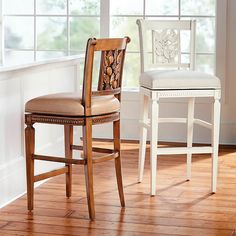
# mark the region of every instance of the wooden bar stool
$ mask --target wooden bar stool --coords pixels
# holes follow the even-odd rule
[[[82,97],[75,93],[62,93],[47,95],[35,98],[27,102],[25,108],[26,113],[25,118],[26,127],[25,132],[26,158],[27,180],[27,190],[28,210],[33,210],[34,188],[34,183],[38,181],[62,174],[66,174],[66,196],[70,198],[72,187],[72,164],[80,164],[84,165],[89,215],[92,221],[95,217],[94,200],[93,183],[93,164],[113,159],[115,160],[115,165],[117,181],[121,206],[125,207],[122,179],[120,153],[120,103],[123,67],[127,43],[131,42],[129,38],[100,39],[90,38],[87,43],[84,72]],[[43,123],[64,125],[65,145],[65,158],[35,154],[35,130],[32,125],[35,123]],[[113,122],[113,127],[114,149],[92,147],[92,125],[108,122]],[[39,175],[34,176],[34,160],[40,160],[65,163],[65,167]],[[92,76],[94,59],[94,55],[97,50],[101,53],[100,70],[97,90],[92,92]],[[73,126],[83,126],[83,146],[73,145]],[[72,158],[72,150],[83,150],[83,158],[77,159]],[[92,152],[106,153],[105,155],[98,158],[92,157]]]

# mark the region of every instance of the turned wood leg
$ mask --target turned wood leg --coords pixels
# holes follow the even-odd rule
[[[95,219],[94,197],[93,184],[93,170],[92,151],[92,120],[88,118],[87,120],[86,118],[86,123],[83,127],[83,141],[84,157],[86,160],[86,164],[84,165],[85,175],[86,186],[87,196],[88,207],[90,219],[93,220]]]
[[[71,146],[73,143],[73,126],[71,125],[65,125],[64,128],[65,152],[65,157],[71,159],[72,157],[72,150]],[[72,164],[66,164],[66,165],[68,168],[68,172],[66,174],[66,195],[68,198],[71,197],[72,189]]]
[[[139,152],[139,157],[138,176],[138,182],[142,182],[143,178],[144,167],[145,161],[146,146],[147,134],[147,126],[144,125],[148,123],[148,97],[145,95],[141,94],[141,101],[140,120],[140,133]]]
[[[125,207],[125,202],[124,198],[123,185],[122,176],[121,165],[120,148],[120,120],[113,122],[113,130],[114,146],[114,150],[118,152],[118,156],[119,157],[115,158],[115,164],[116,174],[118,189],[119,193],[120,201],[122,207]]]
[[[188,105],[188,111],[187,128],[187,147],[190,148],[192,147],[193,137],[194,119],[194,108],[195,98],[189,98]],[[192,157],[192,153],[188,153],[187,156],[187,180],[190,180],[191,178],[191,167]]]
[[[27,184],[27,198],[28,210],[33,210],[34,191],[34,160],[32,157],[33,153],[34,155],[35,143],[35,129],[34,129],[32,124],[27,124],[27,126],[25,130],[25,142],[26,160],[26,166]]]

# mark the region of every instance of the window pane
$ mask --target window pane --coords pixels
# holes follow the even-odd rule
[[[126,53],[125,61],[124,66],[124,72],[123,76],[122,85],[124,87],[138,87],[139,85],[140,66],[140,57],[139,53]]]
[[[66,14],[67,10],[67,1],[65,0],[37,0],[36,2],[36,6],[37,14]]]
[[[34,28],[33,17],[6,17],[5,20],[5,48],[20,49],[33,49],[34,42],[34,38],[33,33],[34,35]]]
[[[77,15],[99,15],[100,13],[100,0],[69,0],[69,2],[70,14]]]
[[[36,55],[36,59],[39,60],[54,58],[62,57],[67,55],[67,53],[66,52],[58,51],[38,51]]]
[[[211,52],[211,53],[215,51],[215,19],[209,18],[203,18],[201,19],[197,19],[196,32],[196,52]]]
[[[146,0],[146,10],[145,14],[150,15],[177,15],[178,13],[178,0]]]
[[[34,1],[30,0],[22,0],[18,1],[14,0],[5,0],[4,3],[5,4],[4,9],[4,14],[33,14],[34,12]]]
[[[215,56],[213,55],[197,55],[196,58],[196,70],[201,71],[208,72],[206,73],[214,74],[215,60]]]
[[[131,39],[131,41],[127,48],[127,50],[132,51],[139,51],[139,44],[138,27],[136,23],[137,18],[135,17],[113,17],[111,18],[110,31],[111,37],[120,37],[129,36]]]
[[[67,47],[67,30],[66,17],[41,17],[37,19],[37,49],[66,49]]]
[[[184,15],[209,15],[214,16],[216,7],[215,5],[216,0],[182,0],[181,3],[181,14]]]
[[[143,0],[128,0],[130,1],[124,0],[110,0],[110,4],[111,14],[114,15],[127,15],[125,14],[132,15],[143,14]]]
[[[85,51],[88,38],[93,37],[99,37],[99,35],[100,29],[99,31],[100,26],[99,19],[98,17],[90,17],[92,18],[84,17],[79,18],[77,17],[71,17],[70,20],[70,40],[71,50],[80,50]]]
[[[35,61],[34,60],[34,52],[32,51],[18,51],[14,50],[14,51],[9,50],[5,50],[5,59],[4,64],[7,65],[15,65],[27,63]]]

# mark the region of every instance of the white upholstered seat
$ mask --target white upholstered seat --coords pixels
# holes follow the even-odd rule
[[[150,175],[151,195],[156,195],[156,173],[157,159],[158,155],[186,154],[187,158],[187,179],[190,180],[191,176],[191,166],[192,154],[211,153],[212,157],[212,177],[211,181],[212,185],[212,192],[216,192],[218,165],[218,151],[219,137],[220,115],[220,103],[221,89],[220,80],[215,76],[200,72],[195,71],[195,38],[196,22],[192,20],[136,20],[139,27],[140,50],[141,60],[140,91],[141,98],[140,121],[140,140],[139,163],[139,172],[138,181],[141,182],[143,178],[147,133],[150,132]],[[173,123],[186,123],[187,127],[187,143],[186,147],[158,148],[158,127],[159,123]],[[160,118],[159,113],[160,99],[173,98],[175,102],[179,97],[188,99],[188,113],[187,118],[182,117],[174,118]],[[213,98],[212,111],[208,109],[212,116],[212,121],[211,123],[198,119],[194,117],[194,110],[195,98],[199,97],[204,98]],[[202,126],[211,130],[212,134],[211,146],[206,147],[202,146],[192,147],[194,124]],[[189,45],[187,41],[184,36],[185,41],[181,44],[182,35],[187,35],[189,32]],[[182,61],[182,56],[188,54],[189,61]],[[153,57],[150,63],[150,56]],[[190,49],[187,53],[185,49]],[[180,48],[184,45],[184,49]]]
[[[151,89],[220,89],[221,86],[220,81],[216,76],[197,71],[175,70],[154,70],[152,71],[148,71],[141,74],[140,79],[140,86],[142,86]]]

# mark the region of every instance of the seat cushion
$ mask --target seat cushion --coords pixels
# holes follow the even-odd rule
[[[28,112],[33,113],[53,115],[74,116],[84,116],[84,106],[80,103],[82,103],[82,98],[76,93],[56,93],[58,94],[53,94],[37,97],[27,102],[25,106],[25,111]],[[120,107],[120,103],[118,99],[113,96],[97,96],[92,97],[91,107],[91,111],[92,115],[97,115],[106,114],[114,112],[119,111]]]
[[[148,71],[141,74],[140,79],[140,85],[147,88],[154,89],[158,89],[162,90],[167,89],[219,89],[221,86],[219,78],[213,75],[207,74],[202,72],[182,70],[168,70],[170,71],[164,70],[156,70],[152,71]]]

